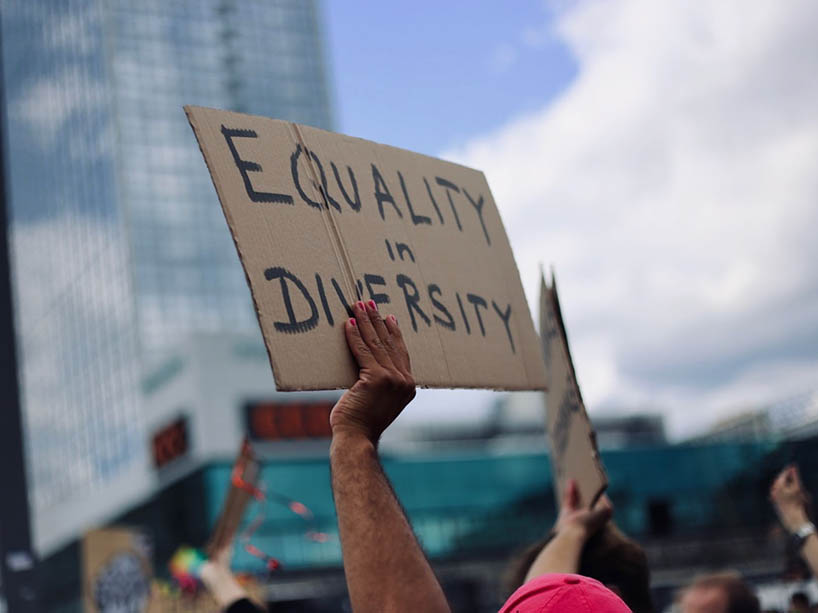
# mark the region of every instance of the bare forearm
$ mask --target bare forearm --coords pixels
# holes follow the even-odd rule
[[[341,435],[333,439],[331,450],[332,481],[346,576],[352,606],[355,612],[390,612],[411,611],[448,612],[449,608],[441,588],[419,545],[378,461],[374,445],[363,437]]]
[[[808,565],[814,577],[818,577],[818,535],[814,534],[809,535],[805,541],[800,553]]]
[[[239,584],[228,568],[220,566],[209,561],[204,564],[201,574],[204,583],[220,607],[225,609],[234,602],[247,597],[247,593]]]
[[[565,531],[556,534],[545,546],[530,567],[525,579],[526,582],[544,574],[559,573],[574,574],[578,572],[581,554],[585,539],[581,534],[570,531]]]

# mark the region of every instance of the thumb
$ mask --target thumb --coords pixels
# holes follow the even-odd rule
[[[595,532],[600,528],[608,521],[610,520],[613,514],[613,507],[609,504],[600,506],[594,510],[589,512],[588,519],[588,525],[591,532]]]

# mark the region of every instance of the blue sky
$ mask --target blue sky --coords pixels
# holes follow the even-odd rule
[[[576,74],[576,65],[567,48],[548,33],[554,15],[544,2],[434,2],[427,0],[374,3],[360,0],[325,0],[322,6],[329,41],[328,52],[336,113],[336,129],[345,133],[433,155],[467,141],[471,137],[497,129],[513,117],[539,109],[567,86]]]

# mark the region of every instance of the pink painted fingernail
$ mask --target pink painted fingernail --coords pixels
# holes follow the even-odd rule
[[[377,311],[377,307],[375,302],[373,301],[375,300],[369,300],[367,304],[372,311]]]
[[[356,304],[357,308],[361,310],[361,311],[365,311],[365,307],[363,302],[362,301],[358,301]]]
[[[357,326],[357,323],[355,318],[350,318],[348,321],[350,325],[354,327]]]
[[[397,324],[397,320],[395,316],[393,315],[389,315],[389,319],[394,323]]]

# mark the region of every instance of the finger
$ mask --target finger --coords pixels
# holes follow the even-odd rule
[[[398,368],[406,375],[411,376],[411,364],[409,355],[404,338],[394,315],[390,315],[385,319],[385,324],[391,336],[394,353],[393,361]]]
[[[362,338],[355,318],[351,318],[346,321],[344,328],[348,345],[360,368],[372,368],[378,365],[377,361]]]
[[[800,473],[796,464],[791,467],[791,473],[794,484],[801,490],[801,482]]]
[[[355,306],[355,317],[361,337],[378,364],[385,367],[391,366],[392,364],[387,352],[376,332],[369,315],[363,302],[358,301]]]
[[[372,324],[392,364],[397,365],[395,361],[396,354],[393,342],[389,331],[379,313],[376,304],[373,299],[366,303],[366,309]]]
[[[580,497],[576,481],[572,479],[569,479],[566,485],[564,497],[564,506],[567,506],[569,510],[576,510],[579,506],[579,499]]]

